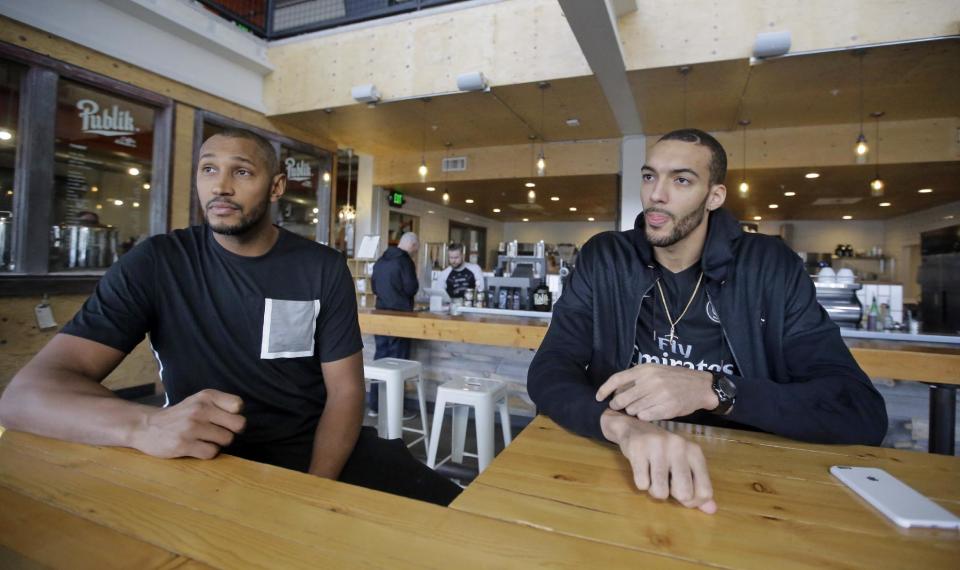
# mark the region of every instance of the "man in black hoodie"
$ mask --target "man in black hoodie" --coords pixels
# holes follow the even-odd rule
[[[672,418],[702,424],[761,430],[796,439],[828,443],[880,444],[887,430],[885,404],[840,338],[839,330],[816,301],[815,289],[799,258],[779,238],[742,232],[736,219],[721,208],[725,199],[726,153],[716,139],[701,130],[685,129],[667,134],[652,147],[642,170],[641,202],[644,208],[631,231],[600,233],[584,245],[575,270],[554,309],[552,322],[528,372],[528,391],[541,412],[579,434],[615,442],[630,462],[636,486],[658,499],[673,497],[682,504],[712,514],[716,509],[704,456],[697,445],[652,423]]]
[[[414,307],[414,298],[419,288],[419,284],[413,259],[419,249],[419,238],[414,232],[407,232],[402,235],[397,246],[389,246],[373,267],[372,285],[376,298],[375,308],[402,311],[412,311]],[[404,359],[410,359],[410,339],[389,336],[375,335],[376,348],[375,359],[390,357]],[[378,392],[371,389],[369,399],[371,414],[376,414],[378,406]]]

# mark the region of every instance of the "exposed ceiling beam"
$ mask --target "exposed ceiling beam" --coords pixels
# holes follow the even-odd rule
[[[643,126],[626,73],[626,68],[616,25],[616,20],[609,4],[604,0],[558,0],[579,45],[605,96],[623,136],[643,134]]]

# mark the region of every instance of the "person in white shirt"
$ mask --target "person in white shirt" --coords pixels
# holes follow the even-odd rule
[[[442,271],[439,276],[440,284],[445,287],[448,294],[451,298],[463,298],[467,289],[484,289],[484,281],[481,268],[477,264],[466,262],[464,256],[464,244],[454,242],[448,246],[448,258],[449,266]]]

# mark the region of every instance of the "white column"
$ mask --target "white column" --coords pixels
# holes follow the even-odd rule
[[[634,228],[634,220],[643,210],[640,195],[642,167],[645,161],[646,135],[631,135],[623,137],[621,145],[621,192],[619,208],[620,218],[620,231]]]
[[[363,236],[370,234],[375,235],[379,233],[379,210],[381,206],[380,193],[374,191],[373,180],[374,157],[369,155],[357,154],[358,163],[357,170],[357,194],[356,199],[357,215],[355,223],[355,247],[359,247]]]

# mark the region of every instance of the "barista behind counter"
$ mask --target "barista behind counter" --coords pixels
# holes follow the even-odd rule
[[[450,298],[464,298],[466,290],[484,290],[484,280],[481,269],[478,265],[464,261],[464,246],[460,243],[451,243],[448,247],[448,258],[449,266],[442,271],[438,278],[440,284],[444,286]]]

